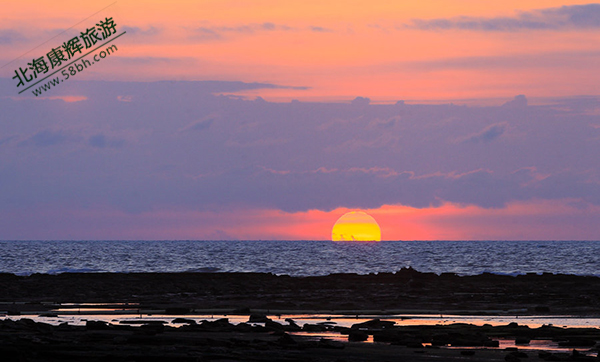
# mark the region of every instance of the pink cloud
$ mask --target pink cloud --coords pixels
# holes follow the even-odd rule
[[[134,240],[138,239],[159,240],[183,239],[188,240],[328,240],[335,221],[345,213],[355,209],[341,208],[330,211],[312,210],[301,212],[288,212],[270,209],[226,209],[217,211],[158,210],[135,214],[123,212],[107,207],[96,209],[28,210],[0,213],[0,228],[7,231],[3,239],[117,239]],[[595,240],[600,231],[597,221],[600,216],[600,207],[575,199],[537,200],[525,202],[512,202],[503,208],[487,209],[476,206],[445,203],[437,207],[417,208],[399,205],[385,205],[379,208],[363,210],[375,218],[381,227],[383,240]]]

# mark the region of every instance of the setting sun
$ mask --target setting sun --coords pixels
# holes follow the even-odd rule
[[[332,230],[332,241],[381,241],[381,231],[379,226],[375,219],[366,213],[359,211],[353,211],[345,214],[337,220]]]

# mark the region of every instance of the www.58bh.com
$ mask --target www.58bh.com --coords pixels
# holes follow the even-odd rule
[[[32,90],[32,92],[36,97],[46,91],[50,90],[53,86],[55,87],[65,80],[69,79],[96,63],[105,58],[112,53],[116,52],[118,49],[116,45],[111,45],[111,46],[93,55],[92,60],[83,59],[79,61],[74,63],[67,68],[63,69],[61,73],[64,79],[60,79],[60,77],[55,78],[42,85],[36,89]]]

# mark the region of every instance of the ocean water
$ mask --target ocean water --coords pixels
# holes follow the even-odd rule
[[[388,241],[377,243],[339,243],[328,241],[0,241],[0,272],[27,275],[34,273],[93,272],[261,272],[299,276],[325,275],[333,273],[352,273],[365,274],[383,272],[394,272],[405,267],[411,267],[419,271],[438,273],[450,272],[462,275],[475,275],[485,272],[514,275],[528,273],[553,273],[600,276],[600,241]]]

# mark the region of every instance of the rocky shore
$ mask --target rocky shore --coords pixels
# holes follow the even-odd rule
[[[7,361],[263,361],[598,361],[600,332],[599,328],[562,328],[546,325],[537,329],[512,323],[502,326],[457,324],[432,326],[399,326],[390,321],[375,319],[348,327],[337,326],[333,323],[305,324],[292,320],[271,320],[266,314],[324,311],[330,313],[383,314],[395,312],[493,314],[522,315],[532,314],[596,316],[600,314],[600,278],[568,275],[534,274],[513,277],[488,274],[474,276],[438,275],[403,269],[395,273],[365,275],[341,274],[318,277],[295,277],[250,273],[69,274],[18,276],[0,273],[0,312],[5,314],[0,323],[0,361]],[[50,315],[57,306],[65,303],[133,303],[137,308],[155,310],[174,315],[170,325],[152,320],[107,323],[90,318],[85,326],[45,324],[28,319],[26,314],[34,311]],[[247,322],[233,323],[226,319],[211,321],[195,321],[184,316],[197,310],[207,311],[214,310],[248,318]],[[550,340],[567,349],[561,352],[549,350],[536,351],[518,348],[498,348],[498,339],[508,339],[523,348],[536,340]],[[319,332],[336,333],[344,342],[310,335]]]
[[[219,360],[224,361],[347,361],[510,361],[598,361],[596,354],[599,348],[600,330],[595,328],[586,329],[546,327],[533,329],[515,324],[495,327],[460,324],[444,326],[394,326],[393,323],[376,319],[336,331],[348,336],[348,342],[344,343],[324,338],[316,339],[293,333],[334,327],[321,324],[299,326],[292,319],[283,324],[259,315],[250,315],[248,322],[235,325],[224,319],[197,322],[180,318],[172,323],[182,324],[178,329],[157,321],[137,323],[111,324],[99,321],[88,321],[85,326],[72,326],[66,323],[55,326],[25,318],[14,321],[10,319],[0,320],[0,358],[6,362],[19,361],[43,362],[66,361],[166,361],[190,362]],[[523,351],[516,348],[498,349],[497,337],[514,338],[520,345],[528,345],[532,339],[553,339],[573,349],[569,352]],[[363,343],[371,335],[375,343]],[[262,321],[253,324],[252,319]]]
[[[397,272],[363,275],[345,274],[311,277],[293,277],[259,273],[68,273],[56,275],[35,274],[28,276],[17,276],[10,274],[0,274],[0,310],[18,312],[22,309],[40,310],[42,302],[69,303],[139,303],[150,308],[161,309],[171,308],[208,310],[213,309],[247,310],[252,309],[295,311],[317,310],[328,311],[404,311],[486,313],[563,314],[600,315],[600,278],[596,277],[551,274],[510,276],[487,274],[472,276],[459,276],[452,274],[421,273],[409,268]]]

